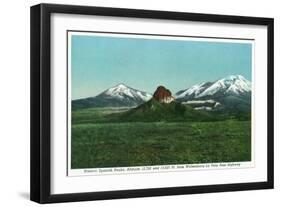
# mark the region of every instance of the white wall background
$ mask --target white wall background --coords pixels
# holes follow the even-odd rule
[[[0,206],[36,206],[36,203],[29,201],[29,107],[29,6],[42,2],[47,3],[80,4],[84,5],[122,7],[144,9],[167,10],[188,12],[211,13],[236,15],[274,17],[275,19],[275,130],[275,190],[266,190],[220,193],[176,196],[145,198],[129,199],[106,201],[55,204],[54,206],[148,206],[156,205],[161,206],[187,205],[192,206],[226,206],[230,207],[239,205],[252,206],[264,206],[268,205],[277,206],[281,201],[281,164],[280,157],[281,153],[280,146],[281,142],[279,138],[281,135],[281,99],[280,95],[281,85],[281,72],[277,69],[281,68],[281,60],[276,57],[281,57],[281,15],[279,1],[275,0],[254,1],[248,0],[175,0],[109,0],[105,1],[99,0],[68,0],[70,1],[57,0],[42,1],[34,0],[26,1],[20,0],[1,1],[0,23],[1,21],[0,46],[0,163]]]

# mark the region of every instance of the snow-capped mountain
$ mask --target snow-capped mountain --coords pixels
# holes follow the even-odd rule
[[[197,84],[185,90],[182,90],[176,93],[176,98],[179,100],[185,100],[183,101],[194,99],[200,99],[208,97],[218,97],[230,95],[236,96],[240,96],[249,95],[250,92],[251,94],[251,82],[244,78],[243,76],[239,75],[230,75],[230,76],[218,80],[214,82],[202,82],[204,83]]]
[[[211,103],[203,102],[209,99],[213,100],[220,105],[216,108],[224,108],[237,110],[244,111],[249,111],[251,107],[251,82],[246,79],[240,75],[231,75],[224,78],[218,80],[214,82],[205,82],[198,84],[194,85],[188,89],[182,90],[176,93],[176,99],[184,104],[194,105],[194,101],[200,102],[200,107],[206,106]],[[213,109],[215,108],[214,104]]]
[[[132,107],[137,106],[151,99],[152,95],[148,93],[135,89],[132,88],[121,83],[104,91],[96,96],[72,101],[72,107],[77,108],[99,107]]]
[[[213,82],[202,82],[184,90],[178,91],[173,97],[170,93],[170,96],[174,98],[176,102],[180,102],[184,105],[189,105],[198,110],[221,110],[244,111],[249,112],[251,108],[251,82],[240,75],[231,75]],[[104,107],[135,107],[148,101],[153,97],[151,94],[130,87],[123,84],[119,84],[106,90],[96,96],[72,101],[72,107],[75,108]]]
[[[112,97],[117,98],[122,100],[128,98],[134,99],[135,101],[139,100],[139,101],[143,102],[147,101],[152,98],[152,95],[148,93],[134,89],[125,85],[121,83],[113,87],[108,89],[102,93],[97,96],[107,96],[107,98],[111,98]]]
[[[214,83],[197,96],[198,98],[208,96],[213,96],[217,94],[232,95],[242,95],[247,94],[251,92],[251,82],[245,79],[243,76],[239,75],[232,75],[225,78],[219,80]]]

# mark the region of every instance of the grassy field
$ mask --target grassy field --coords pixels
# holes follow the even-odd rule
[[[73,110],[72,117],[71,168],[75,169],[84,168],[115,167],[153,165],[179,164],[221,162],[247,161],[251,161],[251,125],[250,121],[227,120],[212,122],[130,122],[114,123],[106,122],[109,114],[123,112],[128,109],[94,109]]]

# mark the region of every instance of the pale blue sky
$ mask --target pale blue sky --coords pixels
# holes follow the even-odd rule
[[[168,40],[137,38],[110,37],[78,35],[72,35],[71,44],[71,61],[72,99],[94,96],[111,87],[119,83],[123,83],[133,88],[152,93],[159,85],[163,85],[174,93],[180,90],[185,89],[194,84],[204,81],[214,81],[229,75],[242,75],[247,79],[251,81],[252,53],[252,47],[250,43],[237,43],[213,42],[186,40]]]

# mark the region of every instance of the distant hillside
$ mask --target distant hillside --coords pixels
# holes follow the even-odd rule
[[[170,103],[161,103],[153,98],[145,103],[124,113],[119,117],[121,121],[138,121],[142,122],[163,121],[206,121],[217,120],[218,118],[205,111],[194,110],[191,106],[186,105],[182,105],[181,103],[174,101]]]

